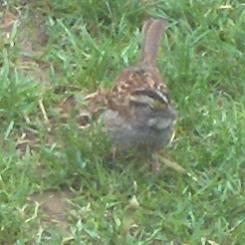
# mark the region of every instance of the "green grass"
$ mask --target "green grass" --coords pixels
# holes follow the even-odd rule
[[[231,1],[231,5],[220,0],[173,1],[167,0],[150,1],[122,0],[90,0],[86,1],[64,0],[31,1],[22,7],[18,1],[11,0],[0,8],[0,17],[4,17],[6,12],[20,14],[9,33],[9,38],[5,36],[6,28],[0,33],[0,238],[0,244],[60,244],[66,240],[68,244],[213,244],[243,244],[245,239],[245,197],[244,193],[245,139],[245,43],[245,6],[242,0]],[[69,95],[74,95],[82,101],[83,95],[99,88],[108,88],[121,70],[136,61],[139,53],[140,29],[143,21],[150,16],[167,19],[168,27],[158,57],[158,65],[165,78],[178,112],[175,141],[166,149],[167,156],[176,161],[195,177],[194,179],[163,167],[159,173],[149,172],[145,165],[135,160],[131,162],[121,161],[115,168],[111,168],[106,160],[109,146],[99,129],[84,132],[77,129],[72,118],[76,110],[72,111],[67,123],[63,123],[58,119],[55,128],[48,131],[51,122],[58,118],[57,104]],[[44,224],[42,216],[43,210],[36,204],[28,200],[33,193],[43,193],[50,189],[60,191],[71,189],[74,194],[69,199],[70,205],[65,211],[67,225],[66,233],[52,223]],[[22,150],[15,148],[22,134],[31,133],[31,143]],[[24,39],[34,45],[26,64],[23,60],[23,51],[25,44]],[[47,34],[47,42],[39,43],[37,26],[41,26]],[[40,107],[40,100],[42,100],[50,122],[44,120]],[[41,16],[35,22],[34,14]]]

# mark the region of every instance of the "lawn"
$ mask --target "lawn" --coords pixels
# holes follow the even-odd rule
[[[245,27],[245,6],[242,0],[227,1],[217,0],[172,1],[168,0],[48,0],[42,1],[10,0],[0,1],[0,244],[164,244],[243,245],[245,240],[245,197],[244,193],[245,165]],[[120,159],[114,168],[106,159],[110,148],[105,136],[96,125],[89,129],[81,129],[75,119],[86,94],[94,92],[98,89],[110,88],[116,76],[126,67],[137,62],[141,37],[140,31],[143,21],[149,17],[164,18],[168,24],[156,62],[171,92],[171,96],[178,112],[175,137],[166,149],[162,152],[163,156],[176,162],[186,170],[187,175],[163,165],[159,172],[150,171],[144,162],[134,159],[127,161]]]

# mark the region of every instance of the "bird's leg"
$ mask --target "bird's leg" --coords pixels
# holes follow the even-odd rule
[[[116,164],[116,160],[117,148],[116,147],[112,147],[112,149],[111,153],[107,158],[109,165],[111,168],[114,168]]]
[[[150,161],[150,166],[151,170],[155,172],[159,172],[160,170],[160,165],[159,158],[158,154],[153,154]]]

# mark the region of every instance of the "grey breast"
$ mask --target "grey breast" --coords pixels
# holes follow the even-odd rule
[[[172,118],[166,117],[166,115],[151,115],[152,112],[147,109],[143,109],[141,110],[137,110],[135,117],[130,120],[126,120],[120,116],[117,111],[108,110],[103,113],[102,118],[107,132],[109,137],[114,145],[121,149],[122,151],[126,151],[132,148],[142,148],[147,150],[153,150],[164,147],[168,142],[171,135],[172,127]]]

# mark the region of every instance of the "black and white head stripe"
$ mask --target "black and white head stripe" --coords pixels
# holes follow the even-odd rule
[[[146,89],[137,89],[132,92],[132,95],[138,96],[143,95],[143,96],[147,96],[155,100],[157,100],[161,102],[163,102],[167,104],[170,102],[169,99],[169,98],[168,94],[158,90]]]

